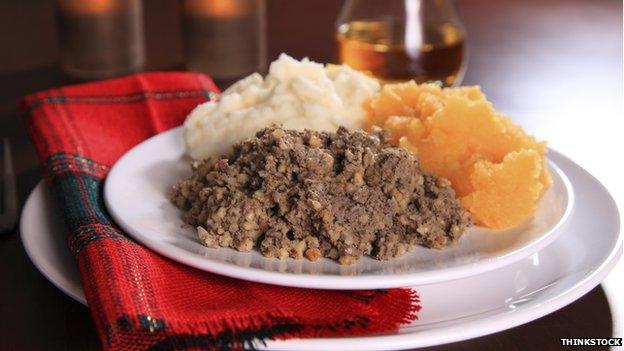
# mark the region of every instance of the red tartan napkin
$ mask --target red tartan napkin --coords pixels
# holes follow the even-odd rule
[[[22,105],[32,138],[43,166],[45,176],[60,207],[69,231],[67,240],[79,266],[87,300],[104,348],[111,350],[144,350],[218,349],[239,348],[253,340],[278,339],[297,337],[362,335],[396,331],[400,324],[413,320],[420,308],[416,293],[408,289],[365,291],[328,291],[280,287],[237,280],[200,271],[169,260],[143,247],[127,237],[112,221],[106,212],[102,199],[102,185],[107,172],[119,157],[134,145],[153,135],[179,125],[193,108],[219,90],[207,76],[194,73],[148,73],[117,79],[53,89],[27,96]]]

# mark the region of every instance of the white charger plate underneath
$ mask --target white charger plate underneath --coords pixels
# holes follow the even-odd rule
[[[551,154],[552,158],[568,176],[573,186],[577,201],[563,233],[550,245],[534,254],[502,268],[463,279],[415,287],[420,295],[423,308],[419,314],[419,320],[400,328],[398,334],[347,338],[294,339],[268,342],[265,348],[269,350],[394,350],[430,346],[458,341],[493,333],[529,322],[561,308],[579,298],[599,284],[614,266],[622,252],[619,216],[614,202],[602,185],[581,168],[568,159],[558,154]],[[31,194],[24,208],[21,219],[21,235],[24,246],[33,263],[53,284],[78,301],[85,303],[84,293],[74,261],[64,242],[64,229],[46,186],[41,182]]]

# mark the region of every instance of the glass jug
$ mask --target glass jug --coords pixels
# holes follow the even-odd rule
[[[348,0],[344,4],[336,24],[336,36],[338,44],[338,57],[340,62],[370,74],[384,82],[404,81],[412,79],[419,83],[426,82],[436,82],[444,86],[458,85],[462,80],[466,62],[465,31],[459,19],[454,1],[449,0]]]

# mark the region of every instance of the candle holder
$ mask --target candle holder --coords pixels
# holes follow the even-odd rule
[[[123,75],[143,70],[145,65],[145,49],[143,27],[142,0],[55,0],[61,48],[61,63],[63,71],[70,76],[85,79],[97,79]]]
[[[236,79],[257,71],[264,71],[266,64],[266,29],[265,0],[184,0],[182,8],[183,40],[185,65],[187,69],[206,73],[218,80]]]

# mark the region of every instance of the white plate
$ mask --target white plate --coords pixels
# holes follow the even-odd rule
[[[489,334],[529,322],[552,312],[576,300],[599,284],[615,264],[622,253],[619,216],[615,204],[606,190],[590,175],[571,161],[557,153],[552,153],[551,157],[569,177],[578,199],[569,220],[564,233],[550,245],[539,252],[500,269],[463,279],[417,287],[423,307],[418,320],[409,325],[401,327],[398,334],[366,337],[302,339],[268,342],[266,348],[272,350],[395,350],[429,346],[458,341]],[[65,245],[64,231],[58,217],[53,211],[55,207],[45,186],[42,182],[33,192],[26,203],[21,219],[22,240],[30,258],[43,274],[64,292],[84,303],[84,295],[73,259]]]
[[[138,241],[157,252],[172,259],[197,268],[215,273],[242,279],[278,285],[312,288],[335,289],[373,289],[428,284],[466,277],[502,267],[533,254],[553,241],[560,232],[559,228],[565,221],[572,209],[573,195],[570,184],[566,177],[553,162],[549,164],[554,183],[543,195],[539,202],[537,211],[531,220],[511,230],[497,231],[477,227],[469,229],[457,244],[443,250],[435,250],[417,246],[409,253],[399,258],[387,261],[379,261],[366,256],[352,266],[342,266],[332,260],[320,259],[315,262],[289,259],[281,261],[264,257],[257,251],[242,253],[229,248],[213,249],[202,246],[193,228],[183,226],[180,212],[169,200],[167,194],[176,182],[190,175],[189,159],[185,158],[181,127],[149,139],[129,151],[113,167],[107,178],[104,189],[105,202],[109,212],[118,225]]]

